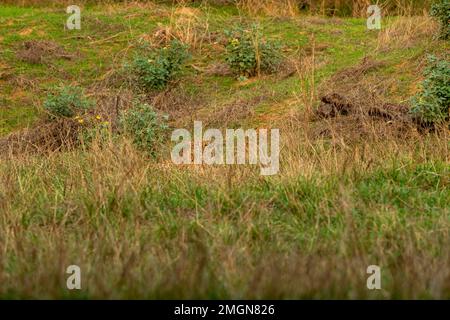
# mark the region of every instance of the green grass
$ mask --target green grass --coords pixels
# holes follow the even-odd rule
[[[48,89],[63,82],[76,83],[87,87],[95,83],[110,70],[119,68],[132,57],[135,49],[125,50],[127,46],[135,44],[137,36],[153,33],[158,23],[168,23],[168,18],[151,10],[138,10],[131,7],[121,8],[116,6],[112,13],[100,6],[88,7],[82,11],[82,29],[78,31],[64,30],[63,25],[67,16],[63,10],[41,8],[37,9],[2,6],[0,22],[7,26],[0,31],[2,51],[0,55],[0,62],[13,69],[15,75],[25,77],[39,84],[35,97],[42,103]],[[341,19],[333,23],[316,22],[307,15],[275,23],[271,18],[251,18],[252,23],[260,23],[267,37],[281,40],[288,55],[295,56],[298,49],[312,45],[310,36],[314,35],[316,45],[326,44],[328,47],[317,59],[325,64],[316,70],[316,85],[337,71],[353,65],[370,52],[378,59],[389,62],[387,69],[392,69],[403,59],[412,60],[425,50],[420,46],[396,50],[386,53],[374,53],[376,32],[367,32],[364,19]],[[232,104],[234,98],[249,99],[261,95],[268,90],[272,91],[274,100],[292,100],[300,91],[297,77],[292,77],[281,81],[275,78],[264,78],[244,87],[236,85],[237,81],[230,77],[210,77],[196,73],[190,67],[185,74],[187,92],[195,92],[218,105]],[[69,53],[77,56],[73,60],[57,59],[51,61],[51,69],[46,65],[33,65],[16,59],[16,51],[24,40],[54,40]],[[207,9],[200,7],[207,17],[210,27],[210,31],[222,33],[224,24],[230,26],[236,23],[236,12],[227,7],[215,7]],[[210,55],[217,61],[223,60],[223,54],[215,52],[207,46],[211,52],[195,52],[191,63],[210,63]],[[20,117],[10,112],[5,115],[9,123],[18,123],[7,130],[3,130],[3,134],[20,127]],[[191,81],[190,77],[199,78],[205,84],[199,87]],[[265,113],[271,113],[270,104],[256,109]],[[161,12],[170,13],[170,7],[160,7]],[[29,29],[33,31],[29,34],[20,36],[20,32]],[[6,97],[8,92],[0,88],[0,96]],[[31,118],[37,119],[39,113],[36,109]],[[406,88],[412,83],[408,80],[402,87]],[[216,108],[206,104],[205,109],[210,110]],[[405,74],[406,79],[412,79],[410,74]]]
[[[261,177],[256,167],[176,167],[164,152],[156,159],[149,159],[120,137],[108,145],[84,147],[71,151],[44,155],[26,154],[0,161],[0,298],[249,298],[355,298],[372,299],[395,298],[450,298],[448,246],[450,218],[450,180],[448,135],[432,135],[412,138],[365,140],[355,144],[339,141],[308,140],[304,137],[309,127],[299,120],[289,125],[283,123],[288,111],[302,112],[304,107],[299,96],[311,94],[297,75],[282,79],[273,74],[241,83],[232,76],[212,76],[198,71],[190,65],[204,67],[224,60],[224,51],[208,43],[200,50],[195,50],[176,87],[185,94],[199,99],[198,111],[183,116],[181,123],[192,128],[192,117],[208,118],[223,107],[248,101],[256,116],[238,118],[233,126],[281,126],[283,141],[281,171],[276,177]],[[138,52],[137,37],[155,32],[159,23],[168,24],[171,7],[158,4],[157,9],[128,6],[87,6],[82,12],[82,31],[67,31],[62,27],[67,16],[62,9],[22,8],[2,5],[0,12],[0,136],[16,132],[44,117],[41,106],[49,90],[59,83],[76,84],[91,90],[111,70],[117,71]],[[299,53],[312,46],[313,36],[317,48],[327,46],[316,52],[314,86],[319,91],[335,73],[355,66],[367,55],[384,64],[367,75],[376,83],[393,79],[395,85],[382,96],[392,102],[406,102],[420,79],[420,63],[428,52],[445,54],[449,44],[420,36],[408,46],[392,47],[385,51],[377,50],[378,33],[366,31],[365,19],[351,18],[334,19],[306,16],[282,19],[238,15],[235,6],[200,6],[199,10],[208,18],[210,32],[219,32],[241,19],[246,23],[260,23],[266,36],[283,42],[285,57],[306,59]],[[76,58],[71,60],[55,59],[46,64],[36,65],[17,60],[16,51],[26,40],[53,40]],[[65,286],[65,267],[77,263],[82,269],[82,291],[70,293]],[[383,291],[369,291],[366,287],[366,267],[372,264],[381,265]],[[391,18],[382,25],[387,28],[399,18]],[[311,74],[305,76],[311,90]],[[19,34],[32,27],[31,34]],[[126,85],[118,82],[111,89]]]
[[[52,160],[36,159],[19,165],[5,164],[1,172],[12,172],[17,180],[8,192],[18,192],[7,205],[11,213],[5,217],[5,222],[18,220],[23,233],[20,237],[23,249],[4,257],[10,279],[3,283],[1,295],[7,298],[12,292],[19,297],[30,295],[95,298],[104,296],[162,298],[184,297],[199,298],[230,298],[247,297],[270,298],[316,298],[351,297],[355,289],[359,297],[394,297],[403,290],[401,284],[389,278],[383,283],[383,292],[372,293],[364,289],[366,282],[356,272],[364,272],[364,263],[382,264],[385,277],[403,278],[407,283],[417,281],[417,290],[402,292],[399,297],[429,296],[426,281],[430,275],[422,274],[418,277],[424,253],[432,255],[434,260],[446,262],[446,251],[441,245],[448,239],[450,171],[447,164],[436,159],[419,164],[394,158],[389,162],[372,170],[325,175],[318,170],[310,178],[300,174],[294,179],[270,179],[262,181],[252,174],[244,181],[225,190],[220,178],[212,180],[184,171],[166,171],[164,181],[157,179],[163,173],[151,163],[152,173],[139,178],[132,177],[118,190],[115,183],[130,165],[138,176],[144,165],[133,155],[127,164],[112,162],[106,167],[99,166],[95,155],[78,153],[62,155]],[[85,270],[86,288],[79,293],[70,294],[64,288],[63,276],[58,276],[43,287],[34,287],[55,273],[70,261],[75,261]],[[314,268],[315,286],[306,286],[308,274],[296,273],[293,267],[316,257],[324,260]],[[49,241],[59,241],[62,236],[65,240],[60,249],[64,256],[57,266],[50,267],[50,271],[41,270],[39,266],[58,260],[58,252]],[[29,285],[20,287],[20,275],[27,269],[39,270]],[[266,279],[253,290],[252,285],[261,271]],[[40,253],[33,256],[26,255],[30,245],[38,246]],[[276,256],[282,277],[270,265]],[[122,268],[126,268],[126,282],[118,285]],[[395,273],[405,267],[406,260],[411,264],[403,275]],[[441,282],[443,295],[448,296],[450,288]],[[344,284],[340,289],[329,287],[338,283]],[[114,256],[117,249],[121,257]]]

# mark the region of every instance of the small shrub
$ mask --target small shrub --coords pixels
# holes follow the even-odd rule
[[[439,21],[441,25],[441,29],[440,38],[446,40],[450,39],[450,0],[442,0],[439,2],[435,3],[432,5],[430,14],[434,17]]]
[[[239,76],[252,77],[262,72],[267,73],[274,73],[281,62],[280,44],[266,40],[258,27],[254,25],[249,31],[242,28],[236,28],[235,30],[225,32],[229,39],[227,47],[226,61],[232,70]]]
[[[155,155],[157,145],[162,142],[162,140],[168,128],[167,123],[168,119],[166,115],[161,116],[148,104],[137,103],[129,110],[121,115],[121,124],[125,133],[132,137],[134,144],[140,149],[147,152],[151,155]]]
[[[147,56],[139,56],[134,59],[131,67],[133,71],[137,76],[140,86],[145,89],[156,90],[161,90],[173,79],[181,69],[182,66],[189,56],[187,46],[176,40],[174,40],[166,47],[154,50]]]
[[[90,146],[95,140],[101,144],[106,144],[112,137],[113,139],[110,122],[105,120],[99,115],[94,116],[90,115],[87,115],[83,117],[76,116],[75,120],[84,125],[80,138],[86,146]]]
[[[445,60],[441,60],[433,56],[429,56],[429,65],[424,73],[425,79],[422,83],[422,90],[412,100],[412,107],[411,111],[415,119],[419,120],[422,123],[435,124],[444,122],[449,120],[450,104],[450,62]]]
[[[45,110],[48,112],[51,118],[68,117],[73,117],[77,113],[83,113],[92,106],[92,102],[85,97],[82,89],[78,87],[70,86],[63,86],[55,89],[55,92],[50,93],[47,97],[43,105]]]

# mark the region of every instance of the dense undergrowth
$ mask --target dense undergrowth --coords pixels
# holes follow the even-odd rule
[[[448,41],[429,36],[440,32],[439,24],[426,15],[383,18],[383,30],[368,32],[365,19],[332,17],[294,12],[281,18],[262,12],[248,14],[244,1],[237,7],[233,5],[107,4],[83,7],[82,29],[74,32],[61,28],[65,10],[0,5],[0,85],[0,297],[5,298],[422,298],[450,298],[450,190],[448,113]],[[170,160],[169,128],[192,128],[193,120],[201,120],[209,127],[281,128],[281,173],[273,177],[261,177],[256,166],[175,166]],[[65,268],[74,263],[82,268],[82,291],[67,291]],[[366,266],[374,264],[382,267],[382,291],[366,290]],[[414,112],[437,124],[432,129],[411,120],[410,101]],[[225,33],[237,24],[238,34]],[[258,25],[258,33],[252,33],[253,25]],[[428,54],[437,57],[428,62]]]

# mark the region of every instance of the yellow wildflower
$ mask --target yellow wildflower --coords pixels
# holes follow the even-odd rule
[[[83,119],[79,119],[78,122],[79,123],[81,124],[85,121]]]
[[[101,118],[100,114],[99,116],[98,114],[96,117],[97,120],[100,120]]]

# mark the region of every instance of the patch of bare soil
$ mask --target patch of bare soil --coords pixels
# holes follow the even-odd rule
[[[78,138],[82,125],[76,121],[69,119],[60,119],[50,122],[44,122],[31,128],[16,132],[0,139],[0,155],[6,156],[9,154],[36,153],[45,153],[71,149],[76,146],[79,142]]]
[[[312,117],[311,134],[313,138],[329,139],[349,142],[363,140],[369,138],[404,138],[417,135],[418,131],[415,123],[409,113],[409,105],[395,104],[385,100],[388,84],[381,79],[367,77],[370,72],[384,65],[369,58],[364,58],[359,65],[341,71],[331,78],[321,89],[320,105],[313,112]]]
[[[356,105],[344,96],[336,93],[333,93],[328,95],[322,96],[320,106],[315,111],[315,115],[321,118],[331,118],[339,116],[355,115],[357,114],[388,121],[393,120],[407,122],[411,121],[409,114],[409,106],[389,103],[372,106]]]
[[[409,106],[388,103],[372,106],[363,105],[354,103],[345,97],[335,93],[321,97],[321,105],[314,112],[315,117],[314,136],[318,137],[333,138],[338,136],[347,140],[359,139],[373,135],[380,137],[396,136],[400,137],[408,133],[408,131],[414,129],[414,125],[409,115]]]
[[[21,60],[28,63],[35,64],[45,64],[49,63],[53,60],[62,58],[70,60],[76,57],[75,56],[66,52],[63,48],[53,41],[32,40],[23,42],[20,48],[17,52],[17,57]]]
[[[330,118],[335,117],[338,115],[347,115],[351,112],[354,107],[346,98],[336,93],[331,93],[333,94],[326,95],[321,98],[321,103],[319,107],[315,112],[316,115],[321,118]]]

